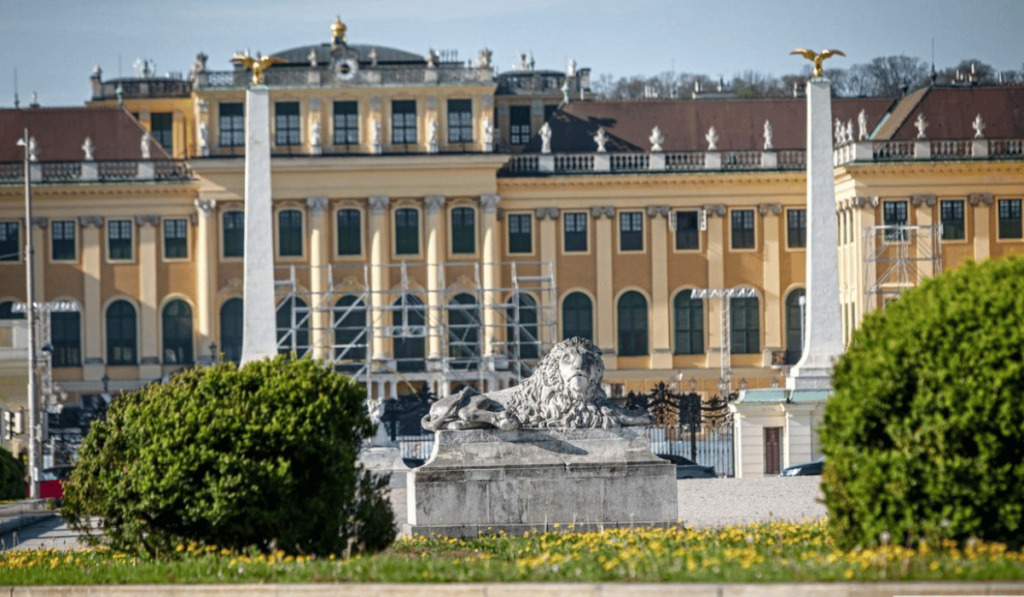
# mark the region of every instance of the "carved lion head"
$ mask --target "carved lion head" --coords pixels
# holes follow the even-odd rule
[[[556,388],[556,394],[567,398],[570,403],[579,403],[598,394],[605,369],[600,350],[588,339],[577,337],[556,344],[548,355],[543,358],[539,366],[539,372],[547,386]]]

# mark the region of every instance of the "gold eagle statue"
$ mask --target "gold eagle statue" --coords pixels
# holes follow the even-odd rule
[[[252,80],[254,85],[263,85],[265,71],[271,66],[277,64],[288,63],[285,59],[273,56],[260,56],[258,53],[255,58],[246,54],[236,54],[230,61],[239,63],[252,72]]]
[[[797,48],[790,53],[800,55],[814,63],[813,78],[819,78],[823,76],[823,71],[822,62],[833,55],[846,56],[845,53],[839,50],[827,49],[819,53],[809,49]]]

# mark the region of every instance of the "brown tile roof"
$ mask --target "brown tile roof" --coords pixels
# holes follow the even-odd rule
[[[48,108],[8,109],[0,110],[0,162],[23,161],[23,147],[15,145],[26,127],[39,144],[39,161],[81,161],[84,156],[82,146],[86,137],[90,137],[95,147],[93,155],[96,160],[141,160],[141,139],[144,129],[127,111],[120,107],[104,108]],[[165,150],[154,141],[151,145],[151,158],[156,159],[170,159]]]
[[[773,99],[583,101],[570,103],[552,117],[552,152],[589,152],[597,149],[592,137],[600,126],[623,145],[621,149],[608,145],[608,151],[624,151],[649,150],[651,145],[648,139],[655,124],[660,128],[665,138],[663,145],[664,151],[696,151],[708,149],[705,135],[710,127],[714,126],[719,137],[717,146],[720,151],[763,149],[763,130],[765,119],[772,123],[774,149],[802,149],[806,142],[806,100],[801,98]],[[866,98],[838,99],[832,101],[833,118],[856,121],[860,110],[866,110],[869,127],[874,128],[895,101],[888,98]],[[527,152],[539,152],[542,144],[536,136],[527,147]]]
[[[928,125],[924,134],[930,139],[966,139],[974,137],[973,121],[979,113],[985,124],[983,135],[987,138],[1024,138],[1024,86],[987,87],[931,87],[908,95],[894,108],[892,116],[880,129],[878,139],[915,139],[918,132],[914,124],[919,113],[923,113]]]

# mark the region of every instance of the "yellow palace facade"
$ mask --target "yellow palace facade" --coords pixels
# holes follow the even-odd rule
[[[468,63],[431,51],[425,56],[382,46],[348,43],[344,26],[335,22],[329,41],[273,54],[289,61],[265,73],[270,90],[274,235],[279,347],[332,362],[385,398],[425,384],[441,395],[464,383],[494,389],[529,374],[538,357],[564,336],[587,335],[604,351],[609,391],[644,390],[662,380],[706,394],[779,384],[801,352],[806,249],[805,104],[803,98],[597,101],[588,98],[589,70],[535,71],[525,58],[518,69],[498,74],[486,49]],[[0,110],[0,394],[8,411],[25,402],[25,326],[14,306],[25,299],[24,234],[33,234],[37,301],[75,305],[44,316],[47,350],[41,352],[51,401],[137,388],[185,367],[239,357],[242,323],[245,92],[249,78],[244,70],[211,71],[201,54],[186,81],[148,76],[108,81],[93,73],[93,98],[85,108]],[[1024,252],[1020,218],[1024,183],[1023,124],[1012,116],[1024,99],[1021,87],[930,87],[899,98],[835,99],[835,169],[842,310],[847,337],[863,316],[921,280],[963,262]],[[26,126],[36,142],[30,167],[35,218],[25,223],[22,149],[14,145]]]

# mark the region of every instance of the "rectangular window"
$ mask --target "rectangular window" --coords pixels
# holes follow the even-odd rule
[[[51,314],[51,325],[52,365],[56,367],[72,367],[81,365],[80,335],[80,312],[56,312]]]
[[[131,220],[108,220],[107,224],[108,238],[108,258],[111,260],[131,260],[133,257],[133,237],[133,229]]]
[[[392,145],[417,144],[417,125],[416,102],[413,100],[396,100],[392,102]]]
[[[301,144],[300,106],[298,102],[276,102],[275,107],[275,144],[279,146],[293,146]]]
[[[509,253],[515,254],[528,253],[532,253],[532,222],[530,214],[508,214],[509,238]]]
[[[151,135],[168,153],[173,154],[173,135],[172,131],[173,121],[173,117],[171,113],[151,113]]]
[[[787,211],[787,244],[788,248],[806,248],[806,209],[792,209]]]
[[[564,231],[564,252],[584,252],[588,250],[587,220],[587,213],[567,213],[563,215]]]
[[[0,261],[9,262],[17,262],[20,260],[21,250],[19,235],[20,222],[8,221],[5,222],[0,222]]]
[[[458,254],[471,254],[475,252],[475,234],[474,209],[461,207],[452,210],[451,217],[452,252]]]
[[[942,228],[942,240],[961,240],[965,239],[964,200],[940,201],[940,216]]]
[[[164,239],[164,259],[176,259],[187,258],[187,219],[168,219],[163,221]]]
[[[732,249],[751,249],[755,248],[754,226],[754,210],[733,210],[731,215]]]
[[[218,122],[219,136],[219,145],[222,147],[244,147],[245,141],[244,104],[240,103],[221,103],[219,106],[219,118]]]
[[[512,106],[510,109],[510,141],[512,145],[524,145],[528,143],[532,135],[531,130],[531,112],[529,106]]]
[[[619,217],[620,229],[620,251],[639,251],[643,250],[643,212],[622,212]]]
[[[223,214],[223,231],[224,257],[243,257],[244,253],[244,211],[230,211]]]
[[[887,201],[883,203],[883,224],[886,226],[893,226],[894,228],[885,231],[885,240],[890,241],[901,241],[906,240],[906,230],[895,227],[904,227],[908,225],[907,214],[907,201]]]
[[[396,210],[395,215],[395,242],[396,254],[415,254],[419,253],[419,246],[418,213],[415,209],[404,208]]]
[[[56,261],[72,261],[76,260],[76,223],[72,220],[58,220],[51,223],[51,260]]]
[[[302,212],[298,210],[290,209],[288,210],[283,210],[278,214],[279,224],[279,255],[283,257],[301,257],[303,253],[302,220]]]
[[[676,250],[695,250],[699,249],[699,215],[697,211],[680,211],[676,213],[676,237],[675,246]]]
[[[760,352],[760,330],[758,298],[752,297],[748,298],[733,298],[729,300],[730,316],[731,349],[733,354],[754,354]]]
[[[334,124],[334,132],[333,141],[334,145],[359,145],[358,106],[357,101],[336,101],[333,108]]]
[[[448,139],[449,143],[471,143],[473,139],[472,104],[471,100],[465,99],[450,99],[448,102]]]
[[[1022,203],[1020,199],[1007,199],[998,201],[998,215],[999,239],[1022,239],[1022,224],[1021,220],[1022,212]]]
[[[338,255],[361,255],[361,224],[360,211],[356,209],[342,209],[337,212],[337,229]]]

